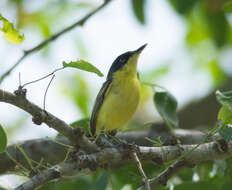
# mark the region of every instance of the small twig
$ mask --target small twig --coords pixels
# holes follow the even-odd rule
[[[146,190],[150,190],[149,180],[146,175],[142,167],[142,165],[139,159],[135,150],[132,151],[133,158],[135,161],[138,167],[140,173],[143,177],[144,182],[145,184],[145,188]]]
[[[179,161],[182,160],[188,156],[202,144],[204,143],[217,132],[218,128],[218,126],[217,126],[213,128],[212,128],[201,141],[190,150],[182,155],[176,159],[176,161],[179,160]]]
[[[31,160],[24,150],[23,148],[18,145],[16,145],[16,147],[22,154],[30,168],[34,173],[35,171],[35,169],[31,161]]]
[[[46,96],[51,83],[53,80],[55,76],[56,75],[53,75],[47,87],[44,95],[43,108],[45,110]]]
[[[157,187],[161,185],[166,186],[168,180],[174,175],[178,172],[185,167],[187,167],[189,164],[185,161],[178,161],[176,162],[170,166],[157,176],[157,177],[150,180],[149,179],[149,184],[151,188],[151,189],[155,189]],[[146,186],[142,185],[144,186],[142,186],[137,190],[146,190]]]
[[[22,84],[22,88],[23,88],[28,85],[39,81],[44,79],[52,75],[56,72],[61,70],[65,68],[63,67],[56,69],[52,72],[47,75],[46,75],[43,77],[27,83],[26,82],[23,86]]]
[[[37,51],[38,51],[44,47],[49,43],[54,41],[59,37],[65,33],[72,30],[73,29],[78,26],[83,26],[86,21],[96,13],[106,6],[110,1],[111,0],[105,0],[104,3],[94,10],[90,12],[85,16],[81,19],[69,26],[65,28],[59,32],[51,36],[34,47],[28,50],[25,50],[23,54],[13,66],[11,67],[4,73],[2,75],[0,78],[0,85],[6,77],[24,60],[27,56]]]
[[[14,158],[10,155],[11,154],[7,152],[9,151],[5,151],[6,154],[13,163],[14,161],[15,166],[17,166],[22,169],[22,172],[27,173],[29,173],[29,170],[26,168]]]

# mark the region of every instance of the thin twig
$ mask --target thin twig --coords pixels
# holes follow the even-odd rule
[[[24,51],[23,55],[19,58],[17,62],[4,73],[2,75],[0,78],[0,85],[6,77],[24,60],[27,56],[35,52],[40,50],[41,49],[49,43],[54,41],[59,37],[65,33],[72,30],[73,29],[78,26],[83,26],[88,19],[103,8],[111,1],[109,0],[105,0],[104,3],[94,10],[89,13],[84,17],[71,25],[65,28],[59,32],[51,36],[34,47],[30,49]]]
[[[149,180],[146,175],[142,167],[142,165],[139,159],[135,150],[132,151],[133,158],[135,161],[138,167],[140,173],[143,177],[143,178],[145,185],[146,190],[150,190]]]
[[[54,74],[49,82],[48,86],[47,87],[44,95],[43,108],[45,110],[46,96],[51,83],[53,80],[55,76]]]
[[[185,167],[188,167],[188,163],[185,161],[178,161],[176,162],[170,166],[157,176],[157,177],[150,180],[149,179],[149,184],[151,188],[151,189],[155,189],[157,187],[161,185],[165,186],[168,180],[174,175],[178,172]],[[146,190],[146,188],[143,184],[138,190]]]
[[[47,75],[44,76],[44,77],[37,79],[33,81],[31,81],[27,83],[26,82],[23,86],[22,84],[22,88],[23,88],[28,85],[39,81],[44,79],[52,75],[56,72],[61,70],[65,68],[63,67],[56,69],[52,72]]]

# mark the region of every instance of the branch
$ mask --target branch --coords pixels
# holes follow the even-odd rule
[[[17,164],[21,164],[24,168],[30,169],[30,166],[29,166],[27,161],[22,153],[18,148],[17,146],[20,146],[24,151],[30,160],[36,161],[32,163],[34,167],[37,167],[38,163],[42,160],[44,165],[53,165],[58,164],[58,163],[63,161],[67,152],[67,148],[70,144],[70,142],[67,138],[63,137],[59,137],[58,139],[54,140],[48,138],[44,138],[24,141],[25,142],[18,142],[14,144],[7,147],[6,152],[1,153],[0,156],[0,175],[8,172],[9,171],[14,171]],[[16,162],[12,161],[13,158]],[[8,155],[10,155],[10,159]],[[67,145],[67,147],[64,146]]]
[[[153,146],[151,142],[146,139],[145,137],[147,137],[152,140],[156,141],[160,138],[161,142],[162,140],[163,145],[169,145],[173,144],[174,139],[172,135],[171,136],[170,131],[166,126],[161,123],[153,123],[151,126],[150,130],[136,131],[119,132],[116,136],[121,139],[123,139],[130,143],[134,143],[141,146]],[[181,144],[197,144],[202,140],[203,140],[206,134],[200,131],[195,130],[175,129],[174,132],[177,138],[180,140]],[[215,140],[215,138],[210,138],[210,140]]]
[[[134,162],[134,160],[128,153],[128,149],[120,147],[121,148],[104,148],[99,152],[88,154],[78,154],[74,155],[75,157],[68,162],[56,165],[51,168],[42,171],[17,188],[15,190],[29,190],[34,189],[39,186],[46,183],[52,179],[59,178],[66,175],[68,176],[75,175],[80,172],[88,170],[95,170],[100,167],[105,168],[105,165],[108,165],[108,168],[112,167],[117,164],[125,164],[129,162]],[[185,159],[186,162],[190,164],[196,164],[205,161],[216,160],[214,159],[230,157],[232,156],[232,142],[228,143],[228,144],[223,141],[218,141],[216,142],[206,143],[201,145],[189,155]],[[181,155],[185,154],[195,147],[195,145],[181,145],[177,146],[151,147],[138,147],[140,159],[144,161],[150,161],[157,162],[158,159],[160,163],[161,162],[166,162],[171,161],[177,159]],[[176,171],[182,168],[182,164],[177,167]],[[169,176],[174,175],[174,172],[168,172]]]
[[[69,26],[65,28],[59,32],[51,36],[47,39],[43,41],[34,47],[30,49],[24,51],[24,52],[20,59],[10,68],[0,77],[0,85],[6,77],[23,61],[26,57],[35,52],[38,51],[44,47],[49,43],[54,41],[59,37],[65,33],[70,31],[76,27],[79,26],[83,26],[87,20],[95,14],[106,6],[111,0],[105,0],[103,4],[101,5],[96,9],[87,14],[86,16]]]
[[[142,176],[144,181],[143,182],[145,183],[144,188],[145,186],[145,190],[150,190],[150,186],[149,181],[142,167],[142,165],[137,155],[136,151],[133,151],[132,154],[133,157],[136,164],[137,164],[139,171]]]
[[[25,151],[29,158],[39,163],[42,158],[45,164],[48,163],[51,165],[57,164],[63,160],[67,152],[67,149],[65,145],[71,145],[71,143],[66,137],[62,136],[63,137],[58,137],[54,139],[50,138],[44,138],[29,140],[24,141],[15,143],[15,144],[20,146]],[[151,142],[145,139],[146,136],[155,141],[158,141],[158,133],[156,134],[153,129],[145,131],[136,131],[122,132],[117,134],[118,138],[125,140],[130,143],[134,143],[139,146],[153,146]],[[177,129],[173,131],[183,145],[196,144],[200,143],[205,136],[205,134],[199,131],[189,130]],[[26,168],[30,169],[30,167],[27,163],[24,156],[13,143],[12,145],[8,146],[6,151],[10,154],[11,157]],[[0,175],[5,173],[8,171],[13,171],[16,165],[17,164],[10,159],[9,158],[6,153],[0,153]],[[165,145],[171,145],[171,142],[166,141]],[[219,138],[216,134],[216,138],[210,140],[215,140]],[[167,134],[163,133],[162,136],[168,136]]]
[[[7,147],[7,151],[10,155],[15,160],[26,168],[30,169],[30,166],[28,166],[24,156],[18,149],[15,144],[19,146],[25,151],[29,158],[39,163],[42,158],[44,161],[44,163],[48,163],[51,165],[57,164],[63,160],[67,152],[67,149],[65,145],[71,145],[71,143],[66,137],[62,136],[63,137],[58,137],[54,139],[50,138],[44,138],[22,141],[24,142],[17,142]],[[122,132],[117,134],[118,138],[125,140],[130,143],[134,143],[139,146],[153,146],[151,142],[145,139],[146,136],[155,141],[158,141],[159,133],[155,133],[153,129],[145,131],[136,131]],[[200,143],[205,136],[205,134],[199,131],[189,130],[177,129],[173,131],[181,142],[181,144],[187,145],[190,144],[196,144]],[[8,171],[13,171],[16,165],[17,164],[10,159],[9,158],[6,153],[0,153],[0,175],[5,173]],[[171,145],[171,141],[165,141],[165,145]],[[162,135],[167,137],[167,134],[163,133]],[[218,139],[217,135],[214,140]]]
[[[151,187],[151,189],[155,189],[157,187],[161,185],[166,186],[168,180],[178,172],[185,167],[186,167],[190,164],[188,162],[184,161],[178,161],[176,162],[170,166],[165,170],[157,176],[157,177],[150,180],[149,179],[149,184]],[[146,190],[146,186],[142,185],[138,190]]]
[[[15,92],[16,95],[15,95],[11,93],[0,89],[0,102],[5,102],[13,105],[27,112],[32,115],[33,119],[32,119],[34,123],[39,125],[44,122],[46,124],[50,127],[58,131],[58,132],[62,134],[66,137],[75,145],[79,145],[82,149],[87,151],[94,152],[98,150],[98,148],[95,144],[91,143],[81,130],[80,128],[76,128],[74,129],[72,128],[66,123],[62,120],[56,117],[50,113],[42,109],[36,105],[32,103],[25,98],[25,93],[24,95],[20,94],[16,94],[20,92]]]

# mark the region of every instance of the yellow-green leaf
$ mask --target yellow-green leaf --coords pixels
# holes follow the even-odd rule
[[[218,115],[218,119],[223,121],[222,122],[223,125],[232,124],[232,113],[227,105],[223,105],[220,109]]]
[[[8,42],[16,44],[22,43],[24,40],[24,35],[19,33],[19,31],[17,31],[14,27],[12,23],[11,23],[5,18],[0,14],[0,21],[4,22],[3,23],[3,27],[1,29],[0,27],[0,31],[4,32],[4,37]]]
[[[101,71],[94,66],[88,62],[84,60],[79,60],[77,61],[72,61],[68,63],[67,64],[64,60],[63,62],[63,66],[66,67],[71,67],[86,71],[90,72],[95,73],[99,76],[101,77],[104,76]]]
[[[0,153],[5,151],[7,144],[7,137],[5,132],[2,126],[0,124]]]
[[[223,105],[228,106],[228,108],[232,113],[232,91],[229,91],[221,92],[218,90],[217,89],[216,94],[217,101]]]

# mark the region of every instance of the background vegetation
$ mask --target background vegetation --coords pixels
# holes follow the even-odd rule
[[[162,0],[158,1],[144,0],[111,0],[104,8],[94,15],[81,27],[77,27],[59,36],[56,40],[52,39],[46,44],[33,50],[40,42],[52,36],[83,17],[90,12],[101,5],[102,1],[84,1],[52,0],[36,2],[27,0],[5,0],[0,2],[0,25],[1,29],[0,50],[1,63],[0,64],[1,88],[11,92],[19,87],[19,71],[21,78],[21,85],[42,77],[61,67],[63,61],[69,62],[83,59],[93,64],[106,75],[108,69],[115,58],[120,54],[126,51],[135,49],[145,43],[149,43],[139,61],[140,81],[158,84],[169,90],[176,98],[178,102],[178,108],[179,128],[200,130],[206,133],[216,126],[220,105],[216,99],[215,91],[219,89],[223,91],[232,89],[232,69],[231,65],[232,51],[232,1],[228,0]],[[48,91],[46,102],[46,110],[69,123],[80,120],[86,124],[96,95],[104,79],[94,74],[73,69],[58,71]],[[57,182],[51,182],[38,188],[42,190],[49,189],[102,189],[137,189],[141,184],[141,176],[135,163],[116,169],[105,170],[99,169],[94,174],[62,179]],[[158,189],[172,189],[176,190],[189,189],[199,189],[223,190],[230,189],[232,175],[231,158],[198,164],[194,169],[185,168],[168,181],[168,185]],[[0,113],[0,122],[7,134],[8,143],[48,136],[54,138],[58,133],[46,126],[34,126],[28,114],[1,102]],[[141,105],[133,118],[124,130],[128,131],[149,130],[151,126],[149,123],[162,123],[161,119],[154,107],[153,100],[154,91],[150,87],[143,85]],[[44,94],[50,79],[27,85],[27,98],[43,107]],[[27,178],[8,175],[2,173],[0,184],[3,188],[12,188],[22,183]],[[230,141],[231,132],[228,126],[231,122],[230,108],[225,107],[220,111],[219,118],[223,120],[228,129],[223,137]],[[168,166],[144,163],[144,171],[149,178],[156,176]],[[3,76],[20,58],[24,58],[12,71],[7,77]],[[229,93],[229,103],[221,100],[219,95],[220,103],[231,106],[231,97]]]

